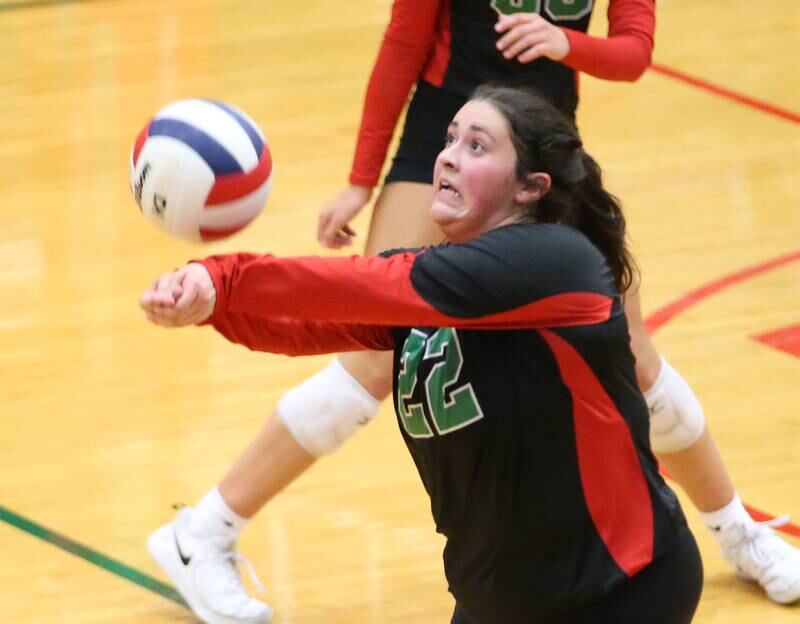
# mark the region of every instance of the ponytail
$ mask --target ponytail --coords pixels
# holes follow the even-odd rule
[[[573,152],[570,171],[579,173],[576,180],[551,175],[553,184],[550,190],[536,205],[535,214],[537,220],[563,223],[573,226],[584,234],[601,252],[606,259],[614,277],[615,285],[620,293],[625,293],[633,282],[637,269],[626,242],[626,222],[619,200],[605,189],[602,183],[602,172],[596,161],[579,145]]]
[[[478,87],[472,99],[484,100],[493,105],[509,123],[511,139],[517,154],[517,178],[523,180],[531,172],[544,172],[550,174],[551,188],[532,208],[532,217],[539,222],[563,223],[579,230],[602,252],[613,274],[615,285],[620,293],[624,293],[634,281],[637,267],[626,245],[626,224],[619,200],[603,188],[601,169],[592,157],[583,150],[583,145],[572,122],[539,96],[525,89],[489,86]]]

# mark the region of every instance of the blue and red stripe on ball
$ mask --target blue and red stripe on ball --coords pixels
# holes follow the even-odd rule
[[[223,109],[236,119],[248,136],[259,159],[255,168],[245,173],[241,166],[228,150],[208,134],[188,123],[170,118],[152,119],[138,135],[134,145],[133,162],[135,167],[146,139],[151,136],[166,136],[177,139],[190,147],[201,156],[211,169],[215,177],[215,181],[204,203],[205,209],[210,209],[244,197],[258,188],[268,180],[272,171],[272,158],[268,147],[253,126],[235,110],[219,102],[206,100]],[[200,227],[199,233],[203,241],[210,241],[224,238],[239,231],[249,224],[251,220],[223,229]]]

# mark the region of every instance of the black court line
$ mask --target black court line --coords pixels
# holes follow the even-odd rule
[[[85,560],[113,574],[151,591],[188,609],[188,605],[173,587],[82,544],[47,528],[0,505],[0,520],[61,549]]]
[[[17,10],[32,9],[71,4],[80,4],[90,2],[96,2],[101,0],[26,0],[19,2],[0,2],[0,12]]]

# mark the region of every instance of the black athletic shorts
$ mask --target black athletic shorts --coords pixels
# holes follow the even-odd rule
[[[527,619],[514,624],[690,624],[701,595],[703,578],[703,570],[699,552],[693,535],[687,530],[674,550],[664,555],[606,596],[572,613],[565,614],[557,619]],[[502,624],[493,620],[489,614],[484,614],[480,620],[476,614],[468,614],[461,605],[457,605],[450,624]]]
[[[420,79],[408,108],[400,142],[391,167],[385,179],[385,183],[396,182],[409,182],[432,183],[434,163],[444,145],[447,129],[455,114],[466,101],[466,98],[438,88]]]

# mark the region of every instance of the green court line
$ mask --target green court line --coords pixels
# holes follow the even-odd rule
[[[187,604],[173,587],[101,553],[56,532],[46,528],[27,518],[15,513],[0,505],[0,520],[61,549],[85,560],[111,573],[134,583],[182,606],[188,608]]]
[[[37,8],[69,4],[75,4],[88,2],[93,0],[26,0],[19,2],[0,2],[0,11],[6,11],[30,9]]]

